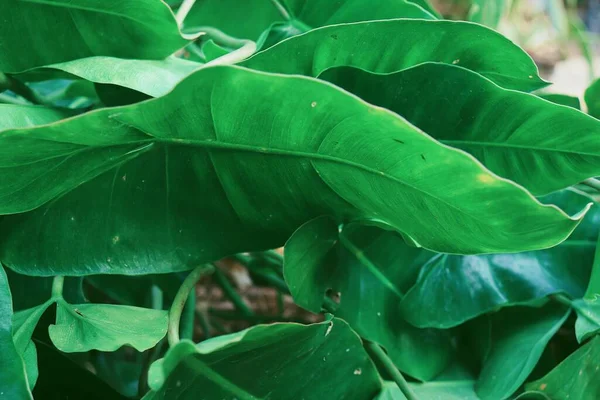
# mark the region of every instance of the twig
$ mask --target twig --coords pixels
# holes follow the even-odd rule
[[[195,286],[198,281],[204,276],[214,271],[214,268],[211,264],[197,266],[186,278],[178,290],[175,297],[169,313],[168,333],[167,335],[170,348],[180,341],[179,330],[180,318],[190,292]]]
[[[389,357],[379,345],[372,342],[365,341],[365,347],[369,349],[372,356],[377,359],[386,371],[393,379],[402,393],[403,393],[407,400],[419,400],[416,395],[408,385],[408,383]]]

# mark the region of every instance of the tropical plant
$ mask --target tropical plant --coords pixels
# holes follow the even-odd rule
[[[0,3],[0,262],[0,398],[13,399],[410,399],[597,399],[600,393],[600,255],[594,259],[600,228],[600,209],[596,204],[600,171],[600,85],[591,86],[585,97],[591,116],[581,111],[578,99],[530,93],[548,85],[527,53],[497,32],[478,23],[444,20],[426,0],[202,0],[165,3],[159,0],[5,0]],[[280,311],[268,315],[244,299],[244,283],[275,294]],[[216,288],[229,309],[214,308],[208,293]]]

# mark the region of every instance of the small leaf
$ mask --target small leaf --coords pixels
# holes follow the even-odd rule
[[[261,250],[281,246],[298,226],[325,213],[344,220],[375,219],[410,237],[425,248],[451,253],[510,252],[550,247],[566,239],[586,212],[570,217],[556,207],[542,205],[524,189],[493,175],[466,153],[443,146],[395,114],[370,105],[325,82],[311,78],[274,75],[231,66],[205,68],[193,74],[168,95],[131,106],[103,109],[43,127],[4,131],[0,135],[0,165],[4,166],[0,187],[0,214],[13,214],[2,219],[0,259],[15,271],[32,275],[144,274],[182,270],[238,252]],[[69,252],[57,252],[55,248],[70,248]]]
[[[92,0],[31,0],[4,2],[0,3],[0,15],[4,15],[4,22],[0,26],[0,35],[3,39],[0,43],[0,71],[13,73],[23,71],[30,68],[92,56],[107,56],[143,59],[163,59],[188,43],[180,34],[173,15],[166,4],[161,1],[109,0],[100,2]],[[70,38],[67,46],[64,42],[64,38]],[[56,40],[47,40],[50,38],[61,38]]]
[[[266,50],[260,52],[240,64],[249,68],[271,72],[290,74],[298,74],[317,77],[327,69],[343,66],[359,68],[374,73],[386,74],[400,71],[427,62],[455,64],[479,73],[505,88],[529,91],[546,86],[546,82],[539,78],[536,65],[526,52],[498,33],[480,25],[462,22],[398,19],[392,20],[344,24],[320,28],[286,40]],[[433,84],[440,81],[430,77],[438,75],[427,75]],[[395,39],[390,41],[381,40],[382,36]],[[358,48],[365,48],[369,51],[362,51]],[[356,45],[359,37],[360,46]]]
[[[600,174],[600,141],[596,140],[600,132],[600,122],[579,111],[547,102],[533,95],[504,89],[478,74],[461,67],[436,63],[428,63],[397,73],[384,75],[372,74],[356,68],[339,68],[328,71],[321,77],[357,95],[369,103],[384,107],[401,115],[433,137],[445,144],[467,151],[478,159],[492,171],[524,186],[536,195],[546,194],[578,183],[585,179]]]
[[[140,352],[153,347],[166,335],[168,320],[168,316],[166,311],[126,306],[99,304],[88,304],[72,305],[60,300],[57,303],[57,317],[56,324],[49,327],[50,338],[55,346],[63,352],[82,352],[94,349],[102,351],[114,351],[124,345],[130,345]]]
[[[418,329],[408,324],[398,312],[398,304],[402,298],[402,293],[411,283],[422,262],[431,257],[431,253],[417,248],[406,246],[399,235],[373,227],[346,226],[340,233],[336,223],[331,218],[321,217],[308,222],[298,229],[285,244],[284,275],[295,303],[313,312],[320,312],[325,294],[330,292],[339,299],[339,306],[334,310],[328,310],[344,320],[363,337],[385,347],[389,355],[400,370],[420,380],[430,380],[444,370],[452,355],[451,336],[449,332],[431,329]]]
[[[143,399],[174,399],[186,393],[202,393],[202,397],[208,399],[231,398],[246,399],[271,398],[280,400],[322,398],[325,392],[330,399],[372,399],[381,388],[380,379],[359,338],[343,320],[334,319],[313,325],[285,324],[259,325],[229,336],[224,339],[218,337],[201,343],[196,348],[190,341],[182,341],[168,351],[165,358],[154,363],[149,370],[149,381],[153,390]],[[213,341],[217,341],[216,347],[209,344]]]
[[[580,343],[592,336],[600,332],[600,295],[593,299],[577,299],[573,301],[573,307],[577,314],[577,318],[575,326],[575,330],[577,339]]]
[[[0,265],[0,356],[2,361],[0,369],[0,391],[6,399],[33,399],[32,395],[29,389],[24,362],[13,341],[12,330],[12,318],[13,314],[11,296],[6,275],[3,268]]]
[[[572,399],[583,400],[595,400],[599,398],[600,394],[600,336],[596,336],[568,357],[544,377],[536,381],[526,385],[526,389],[542,392],[553,400],[568,400]]]
[[[534,308],[514,307],[505,309],[492,316],[492,347],[476,384],[476,392],[482,400],[501,400],[509,398],[525,381],[537,363],[550,339],[558,330],[570,314],[570,309],[554,303],[550,303],[539,309]]]

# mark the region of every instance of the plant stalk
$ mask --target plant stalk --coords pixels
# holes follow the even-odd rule
[[[244,317],[250,317],[254,315],[253,311],[252,311],[240,296],[230,283],[225,275],[219,268],[215,268],[214,273],[215,280],[229,299],[240,312]]]
[[[175,13],[175,18],[179,27],[181,28],[186,17],[191,9],[195,3],[196,0],[183,0],[183,1],[177,10],[176,15]]]
[[[590,178],[585,180],[581,183],[583,184],[594,189],[598,191],[600,191],[600,180],[594,178]]]
[[[51,294],[52,294],[52,298],[57,299],[62,298],[62,296],[64,285],[64,276],[55,276],[53,279],[52,285],[52,289]]]
[[[408,385],[408,383],[389,357],[379,345],[372,342],[365,342],[365,346],[369,349],[372,355],[377,358],[377,359],[385,369],[387,373],[391,376],[407,400],[418,400],[418,397],[416,395]]]
[[[175,297],[169,312],[169,322],[167,335],[169,346],[171,347],[178,343],[180,339],[179,330],[180,319],[185,305],[190,292],[195,286],[198,281],[204,276],[214,271],[214,267],[210,264],[197,266],[186,278],[178,290]]]

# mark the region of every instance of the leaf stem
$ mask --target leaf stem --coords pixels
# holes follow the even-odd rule
[[[217,58],[205,64],[204,67],[219,65],[228,65],[235,64],[244,60],[252,55],[257,50],[257,46],[255,42],[250,40],[236,38],[228,35],[216,28],[203,26],[198,28],[198,31],[203,32],[220,45],[231,48],[237,48],[236,50]]]
[[[369,350],[371,355],[379,361],[386,371],[393,379],[407,400],[419,400],[416,395],[408,385],[408,383],[389,357],[378,344],[371,342],[365,341],[365,347]]]
[[[210,264],[197,266],[186,278],[176,293],[174,300],[169,312],[169,320],[167,338],[170,348],[180,341],[179,330],[180,318],[190,292],[195,286],[198,281],[204,276],[214,271],[214,267]]]
[[[271,0],[271,1],[274,6],[285,20],[291,20],[291,16],[285,7],[277,0]]]
[[[253,311],[251,310],[233,287],[223,272],[217,267],[214,271],[214,276],[217,283],[222,289],[225,294],[234,305],[244,317],[250,317],[254,315]]]
[[[574,308],[572,300],[571,300],[566,296],[562,294],[554,294],[549,296],[550,298],[551,299],[557,302],[567,306],[567,307]]]
[[[195,3],[196,0],[183,0],[183,1],[177,10],[176,15],[175,13],[175,18],[179,27],[181,28],[186,17],[191,9]]]
[[[585,180],[581,183],[583,184],[594,189],[598,191],[600,191],[600,180],[594,178],[590,178]]]
[[[53,279],[52,286],[52,290],[51,294],[53,299],[62,299],[62,296],[64,284],[64,276],[55,276]]]

